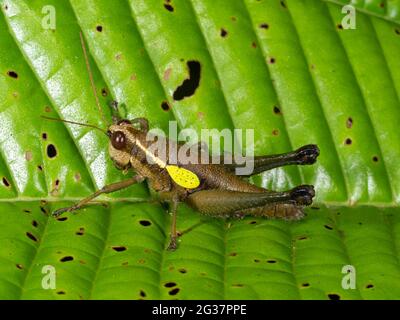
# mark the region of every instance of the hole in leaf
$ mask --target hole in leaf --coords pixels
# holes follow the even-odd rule
[[[170,12],[173,12],[174,11],[174,7],[170,4],[169,3],[165,3],[164,6],[164,8]]]
[[[14,71],[11,70],[7,72],[7,75],[11,77],[12,78],[16,79],[18,78],[18,74]]]
[[[345,141],[346,146],[347,145],[351,145],[352,144],[352,140],[349,138],[348,137]]]
[[[177,286],[178,285],[174,282],[168,282],[163,285],[168,288],[169,288]]]
[[[276,59],[272,57],[270,59],[269,57],[268,63],[270,64],[274,64],[276,61]]]
[[[52,158],[56,157],[57,153],[57,151],[54,145],[53,144],[49,144],[47,147],[47,156],[50,158]]]
[[[233,252],[228,255],[230,256],[237,256],[237,253],[235,252]]]
[[[279,134],[279,130],[278,129],[274,129],[272,132],[273,137],[274,136],[278,136]]]
[[[250,224],[257,224],[257,221],[253,220],[248,223]]]
[[[346,122],[346,127],[350,129],[351,128],[352,128],[353,123],[353,119],[350,117],[349,117]]]
[[[120,252],[126,251],[128,249],[124,246],[114,246],[111,248],[115,251]]]
[[[101,93],[103,97],[106,97],[108,94],[108,92],[106,88],[102,88]]]
[[[181,290],[179,288],[175,288],[169,291],[169,295],[175,295]]]
[[[259,263],[261,261],[258,259],[254,259],[255,264],[256,263]]]
[[[305,240],[309,238],[306,236],[301,236],[296,239],[299,240],[302,241],[300,240]]]
[[[62,258],[61,257],[60,262],[65,262],[72,261],[75,259],[71,256],[66,256]]]
[[[33,241],[37,242],[38,241],[36,237],[31,233],[30,232],[26,232],[26,236],[32,240]]]
[[[220,36],[222,37],[226,37],[228,33],[224,28],[221,28],[220,32]]]
[[[179,272],[183,274],[187,273],[187,270],[185,268],[181,268],[177,270],[179,271]]]
[[[365,288],[369,289],[374,287],[374,285],[373,284],[369,284],[365,286],[367,287]]]
[[[69,218],[67,217],[60,217],[56,219],[59,221],[65,221]]]
[[[269,25],[266,23],[262,23],[262,25],[261,23],[259,27],[262,29],[269,29]]]
[[[165,111],[169,111],[170,110],[170,106],[167,101],[163,101],[161,104],[161,108]]]
[[[190,96],[194,94],[196,90],[199,85],[200,79],[200,75],[201,67],[200,62],[192,60],[194,61],[189,61],[187,62],[187,66],[189,70],[189,79],[185,79],[181,85],[177,88],[173,94],[173,99],[178,101]]]
[[[77,230],[76,235],[82,236],[83,234],[84,236],[85,231],[84,227],[80,227],[78,231]]]
[[[273,259],[270,259],[265,262],[269,263],[273,264],[271,263],[276,263],[277,261]]]
[[[40,165],[37,166],[37,167],[39,171],[43,171],[43,167]]]
[[[372,160],[374,161],[372,162],[378,162],[379,160],[380,159],[376,156],[373,156]]]
[[[333,293],[332,294],[328,294],[328,298],[331,300],[340,300],[340,295]]]
[[[395,33],[398,35],[400,35],[400,29],[396,28],[395,29]]]
[[[281,2],[280,0],[280,4],[283,8],[287,8],[285,2],[282,0]]]
[[[46,209],[42,206],[40,206],[40,209],[43,214],[47,215],[48,213]]]
[[[150,221],[146,220],[140,220],[139,223],[143,226],[148,227],[146,226],[151,226],[152,224]]]
[[[16,264],[16,267],[21,270],[23,269],[23,265],[21,264]]]
[[[99,26],[96,26],[96,30],[99,32],[102,32],[103,31],[103,27],[101,25],[97,25]]]
[[[23,209],[23,212],[27,213],[31,213],[31,210],[25,209]]]
[[[38,227],[38,222],[35,220],[32,221],[32,226],[37,227]]]
[[[338,24],[337,27],[339,30],[343,30],[343,28],[342,24]]]
[[[57,179],[55,181],[55,186],[58,187],[60,183],[60,181],[61,180]]]
[[[139,293],[141,297],[144,297],[142,298],[146,297],[146,293],[142,290],[140,290],[140,293]]]
[[[333,230],[333,228],[332,227],[328,225],[324,225],[325,228],[329,230]]]
[[[43,140],[47,140],[47,133],[42,133],[42,138]]]
[[[58,291],[57,294],[60,295],[64,295],[67,293],[64,291]]]
[[[304,283],[300,286],[304,287],[308,287],[311,285],[308,283]]]
[[[10,187],[10,184],[6,177],[4,177],[3,176],[2,181],[4,185],[4,186],[9,187]]]

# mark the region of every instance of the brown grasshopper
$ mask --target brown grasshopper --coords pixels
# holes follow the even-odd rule
[[[53,215],[58,216],[65,212],[69,212],[79,209],[101,194],[113,192],[146,180],[151,188],[157,192],[161,201],[169,203],[172,216],[169,250],[175,250],[177,246],[177,237],[176,220],[178,204],[184,202],[202,214],[223,217],[248,215],[288,219],[299,219],[303,217],[303,207],[311,204],[315,193],[312,185],[301,185],[287,191],[275,192],[251,184],[233,173],[239,164],[234,162],[230,164],[211,164],[193,163],[181,164],[178,158],[176,164],[169,164],[168,151],[166,157],[162,157],[156,152],[149,151],[152,143],[148,138],[149,124],[145,118],[137,118],[132,120],[120,119],[114,114],[112,123],[106,131],[91,125],[83,124],[65,120],[60,120],[70,123],[88,126],[96,128],[107,134],[110,140],[109,145],[109,154],[117,169],[124,170],[132,169],[137,174],[126,180],[105,186],[88,197],[69,207],[56,210]],[[282,166],[295,164],[299,165],[314,164],[319,154],[319,148],[315,145],[306,145],[295,151],[277,155],[257,156],[248,161],[253,161],[254,169],[251,175]],[[83,38],[81,33],[81,41],[93,91],[96,93]],[[165,137],[167,151],[172,148],[179,150],[183,145]],[[96,96],[97,105],[101,109]]]

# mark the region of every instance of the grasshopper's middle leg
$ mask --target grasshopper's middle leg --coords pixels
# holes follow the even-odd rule
[[[115,183],[107,185],[75,204],[69,207],[63,208],[56,210],[51,214],[56,217],[57,217],[63,214],[61,213],[74,211],[79,209],[83,206],[85,205],[98,196],[104,193],[109,193],[122,189],[126,188],[136,183],[140,182],[144,180],[144,178],[138,175],[137,175],[133,177],[132,178]]]
[[[290,190],[282,192],[274,192],[270,191],[260,192],[247,192],[224,190],[218,189],[204,190],[191,194],[187,199],[188,204],[202,213],[208,215],[220,215],[224,216],[233,214],[241,211],[248,212],[248,209],[257,208],[262,208],[266,206],[285,206],[300,207],[310,205],[315,194],[313,186],[309,185],[301,185]]]
[[[247,160],[253,162],[254,169],[251,175],[257,174],[277,167],[289,165],[309,165],[315,163],[318,156],[320,152],[318,146],[310,144],[312,145],[305,145],[294,151],[282,154],[262,156],[257,156],[253,159]],[[233,171],[235,168],[243,166],[236,163],[224,165],[227,169]]]

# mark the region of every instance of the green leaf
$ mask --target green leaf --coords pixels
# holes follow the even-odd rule
[[[356,9],[356,29],[346,29],[342,22],[344,1],[287,0],[203,1],[120,0],[116,1],[0,0],[0,93],[0,296],[4,299],[400,299],[400,214],[398,205],[400,201],[400,136],[397,126],[400,121],[400,0],[352,1]],[[303,183],[316,186],[316,200],[304,220],[293,222],[248,217],[241,220],[203,217],[185,205],[179,207],[178,228],[181,233],[178,251],[167,251],[171,219],[164,208],[154,201],[145,183],[101,197],[102,204],[93,204],[78,212],[55,220],[50,214],[53,210],[70,205],[105,185],[127,178],[109,160],[107,139],[99,130],[41,119],[42,115],[98,125],[103,129],[111,119],[109,102],[117,100],[127,118],[146,117],[154,128],[168,129],[170,120],[176,119],[180,129],[255,129],[255,155],[285,152],[310,143],[319,144],[321,155],[313,166],[277,168],[256,177],[251,181],[268,189],[284,190]],[[200,62],[200,82],[193,94],[180,100],[174,99],[174,92],[189,75],[188,61]],[[81,30],[87,44],[96,89],[105,118],[100,114],[91,88],[79,37]],[[355,269],[356,289],[345,289],[342,285],[349,265]],[[52,267],[56,273],[56,288],[45,289]],[[49,28],[53,12],[55,16],[55,30]]]

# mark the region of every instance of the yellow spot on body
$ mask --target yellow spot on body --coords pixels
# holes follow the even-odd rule
[[[173,180],[179,185],[185,188],[192,189],[196,188],[200,185],[200,181],[197,175],[191,171],[174,165],[168,165],[167,164],[166,169]]]

